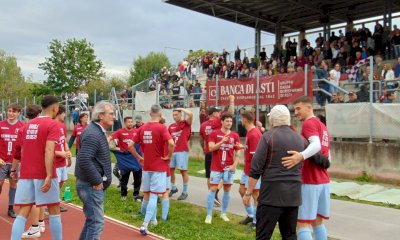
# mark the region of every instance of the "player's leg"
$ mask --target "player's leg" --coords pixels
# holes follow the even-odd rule
[[[323,219],[329,219],[330,205],[330,193],[329,184],[320,184],[319,187],[318,210],[317,208],[317,219],[312,224],[313,229],[315,238],[317,240],[323,240],[327,239],[327,233],[325,225],[323,223]]]
[[[176,186],[176,182],[175,169],[177,166],[177,154],[174,153],[172,157],[172,159],[170,163],[171,182],[171,190],[169,194],[170,197],[174,194],[178,192],[178,190]]]
[[[139,198],[140,190],[142,182],[142,170],[138,170],[140,171],[133,171],[133,176],[134,180],[133,187],[133,196],[135,200]]]
[[[205,172],[207,180],[207,186],[209,190],[210,188],[210,176],[211,170],[210,172],[211,162],[212,157],[211,153],[206,153],[205,156]]]
[[[118,180],[120,181],[121,178],[121,175],[120,174],[118,162],[117,162],[114,164],[113,171],[114,176],[118,178]],[[121,182],[119,182],[119,185],[116,187],[120,187],[120,183]]]
[[[283,240],[296,240],[296,226],[298,215],[298,207],[284,207],[281,215],[279,219],[279,227],[281,235]]]
[[[57,173],[58,183],[59,181],[59,186],[60,192],[65,181],[67,181],[68,177],[67,172],[67,167],[65,166],[56,169]],[[68,211],[67,209],[60,206],[60,212],[64,212]]]
[[[126,200],[126,199],[128,192],[128,184],[130,173],[130,171],[121,171],[121,177],[120,181],[121,187],[121,200]]]
[[[221,172],[211,171],[210,174],[210,186],[207,198],[207,215],[204,223],[211,224],[212,218],[212,213],[214,205],[215,194],[218,188],[218,185],[222,177],[222,173]]]
[[[260,187],[261,185],[261,178],[259,178],[257,182],[255,188],[254,186],[252,197],[254,202],[253,207],[253,213],[255,217],[257,213],[258,200]],[[256,226],[256,219],[258,218],[254,217],[253,220],[253,224],[252,222],[251,228],[255,228]]]
[[[279,218],[282,212],[282,208],[270,206],[262,204],[259,206],[259,210],[256,216],[257,220],[256,234],[256,238],[257,240],[261,240],[270,239],[273,233]]]
[[[254,203],[250,202],[250,206],[245,206],[244,204],[245,211],[246,209],[247,214],[246,218],[239,222],[239,224],[246,225],[249,223],[251,223],[255,217],[254,218],[253,204]],[[248,181],[248,176],[243,172],[241,176],[240,184],[239,189],[239,193],[241,197],[242,199],[246,191],[246,185]]]
[[[222,202],[221,218],[225,221],[229,221],[229,219],[226,214],[229,204],[231,197],[230,193],[231,187],[233,183],[234,179],[234,172],[226,171],[224,171],[223,184],[224,192]]]
[[[20,240],[23,234],[25,223],[31,209],[32,205],[27,205],[29,206],[21,206],[18,212],[18,215],[14,221],[12,228],[11,239],[12,240]],[[37,230],[35,233],[34,237],[38,236],[39,238],[40,236],[40,231],[38,227]]]
[[[189,153],[187,152],[181,152],[177,153],[174,154],[177,154],[177,168],[179,169],[182,176],[183,184],[183,188],[182,193],[180,197],[178,197],[178,200],[185,200],[188,196],[188,188],[189,176],[187,171],[188,169],[188,165]]]
[[[316,185],[306,184],[302,184],[301,188],[302,204],[299,208],[298,215],[297,232],[297,236],[299,240],[312,240],[312,227],[311,222],[317,218],[318,198],[318,189],[314,186],[318,186]]]
[[[143,195],[143,200],[141,206],[140,214],[143,216],[147,215],[146,214],[146,210],[148,205],[150,194],[150,173],[147,171],[143,171],[142,174],[142,184],[144,196]]]
[[[168,176],[166,182],[166,191],[162,196],[162,200],[161,204],[162,208],[162,218],[161,216],[162,221],[166,221],[168,220],[168,216],[170,205],[169,194],[171,187],[171,185],[170,176]]]
[[[20,207],[18,214],[13,224],[11,238],[12,240],[21,239],[24,229],[26,221],[27,216],[28,216],[33,204],[35,203],[35,197],[34,185],[33,180],[22,179],[17,182],[17,189],[15,197],[15,205]],[[40,231],[38,228],[37,235],[40,236]]]

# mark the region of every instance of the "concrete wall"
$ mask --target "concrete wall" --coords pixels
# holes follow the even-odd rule
[[[361,175],[364,171],[375,180],[383,182],[400,184],[400,157],[399,152],[400,148],[400,144],[392,144],[376,143],[372,144],[355,142],[331,142],[331,148],[332,162],[331,167],[329,170],[331,176],[341,178],[354,178]],[[199,137],[196,135],[191,137],[190,146],[190,153],[192,157],[203,159],[204,157],[199,141]],[[240,140],[244,145],[244,137]],[[243,156],[241,156],[241,160],[243,160]]]

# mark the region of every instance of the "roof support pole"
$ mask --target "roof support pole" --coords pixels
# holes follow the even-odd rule
[[[260,51],[261,45],[261,32],[260,28],[256,27],[255,30],[255,53],[254,53],[257,57],[258,59]]]
[[[280,48],[278,47],[282,46],[282,34],[283,36],[282,31],[281,24],[279,21],[277,24],[276,22],[275,29],[275,42],[277,47]]]

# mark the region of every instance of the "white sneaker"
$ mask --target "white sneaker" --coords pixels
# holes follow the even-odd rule
[[[212,220],[212,216],[211,215],[207,215],[205,221],[206,224],[211,224]]]
[[[40,222],[39,220],[39,224],[40,232],[43,233],[45,232],[45,222],[44,221]]]
[[[40,231],[40,227],[33,227],[31,226],[28,231],[27,231],[22,234],[22,238],[39,238],[41,235]]]
[[[220,216],[223,221],[228,222],[230,221],[226,214],[221,214],[221,216]]]

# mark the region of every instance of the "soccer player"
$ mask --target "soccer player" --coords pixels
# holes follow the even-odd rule
[[[295,115],[298,120],[303,122],[301,135],[309,141],[308,147],[302,152],[291,151],[287,152],[292,156],[282,158],[282,162],[285,167],[290,168],[296,166],[299,162],[304,161],[302,169],[302,186],[301,190],[302,204],[299,208],[298,219],[298,240],[307,240],[312,239],[311,229],[313,229],[314,235],[316,240],[327,239],[327,234],[326,229],[323,223],[323,219],[329,219],[330,205],[330,192],[329,185],[330,179],[327,170],[317,165],[314,161],[310,161],[310,157],[319,152],[325,157],[330,158],[330,135],[325,125],[318,118],[314,116],[313,110],[312,99],[308,97],[305,96],[297,98],[294,102]]]
[[[112,134],[111,139],[112,140],[116,141],[116,144],[121,151],[129,151],[128,145],[132,140],[137,131],[138,130],[133,128],[134,124],[133,123],[132,117],[124,117],[124,127],[116,131]],[[127,196],[128,190],[127,183],[128,185],[129,178],[131,171],[121,171],[121,200],[125,200]],[[138,198],[141,185],[142,177],[142,170],[137,171],[132,172],[134,180],[134,190],[133,195],[134,199]]]
[[[242,198],[245,195],[253,198],[255,205],[251,204],[245,207],[247,214],[246,218],[239,223],[245,225],[252,222],[250,229],[256,228],[256,210],[259,191],[261,183],[261,179],[258,179],[257,183],[254,189],[250,195],[246,192],[248,187],[249,173],[250,173],[251,163],[253,156],[256,151],[259,142],[262,136],[262,134],[258,127],[254,126],[254,114],[250,111],[246,111],[241,114],[242,126],[247,130],[246,139],[246,144],[244,154],[245,159],[244,164],[244,170],[241,177],[239,192]]]
[[[207,200],[207,215],[205,221],[206,224],[211,224],[212,218],[212,213],[214,204],[215,194],[218,188],[218,184],[223,180],[224,194],[223,193],[221,218],[225,221],[230,221],[226,214],[226,213],[230,199],[230,190],[234,180],[233,178],[236,167],[239,161],[238,157],[239,157],[241,146],[239,136],[236,132],[230,130],[232,126],[232,122],[233,116],[228,113],[224,113],[221,117],[222,128],[214,130],[209,137],[209,149],[212,153],[211,171],[210,176],[210,188]]]
[[[200,129],[200,140],[204,155],[205,155],[205,166],[206,174],[208,189],[210,189],[210,170],[212,155],[211,151],[209,149],[209,136],[213,130],[221,128],[220,109],[213,107],[209,108],[209,120],[201,124]],[[229,102],[228,113],[232,115],[234,114],[234,96],[230,95],[229,98]],[[219,189],[217,189],[215,196],[215,204],[220,207],[220,201],[219,203],[218,195]]]
[[[75,143],[76,151],[76,155],[77,155],[79,148],[79,142],[80,136],[84,130],[85,130],[88,125],[88,117],[89,117],[87,113],[81,113],[79,116],[78,120],[78,124],[76,124],[71,135],[71,137],[68,143],[68,147],[70,150],[76,138],[76,145]]]
[[[12,165],[18,133],[20,129],[24,124],[17,119],[21,112],[21,107],[16,104],[12,104],[7,107],[7,119],[0,122],[0,162],[2,162],[0,169],[0,195],[1,193],[3,184],[5,179],[9,178],[9,195],[8,212],[8,216],[13,218],[17,217],[13,209],[15,195],[17,184],[17,180],[10,177],[10,172]]]
[[[29,121],[19,132],[19,138],[16,150],[15,159],[20,160],[20,174],[15,199],[15,205],[20,207],[17,217],[13,224],[11,239],[16,240],[21,239],[27,217],[33,205],[40,206],[48,206],[50,217],[49,215],[50,228],[54,239],[58,240],[62,239],[62,229],[59,202],[60,191],[55,168],[53,164],[54,159],[55,145],[59,138],[59,131],[57,128],[57,123],[52,119],[57,115],[59,108],[58,99],[54,96],[45,96],[42,100],[42,115]],[[14,161],[12,169],[13,174],[16,170]]]
[[[174,153],[170,164],[171,178],[171,187],[170,196],[178,192],[175,182],[175,168],[179,169],[181,173],[183,181],[183,190],[181,196],[178,197],[178,200],[185,200],[188,196],[188,186],[189,176],[187,172],[188,168],[189,148],[189,144],[188,144],[191,134],[191,127],[193,119],[193,113],[183,108],[178,108],[173,110],[173,118],[175,122],[170,125],[168,129],[175,143]],[[188,116],[186,120],[182,117],[182,111]]]
[[[136,144],[141,142],[141,147],[143,151],[144,159],[139,155],[134,147],[129,147],[132,153],[143,165],[142,179],[144,196],[143,205],[146,210],[145,218],[140,230],[141,234],[146,235],[148,234],[148,225],[156,209],[157,205],[158,194],[164,194],[166,191],[166,173],[169,166],[167,161],[172,158],[174,147],[174,142],[168,131],[167,127],[160,123],[162,116],[161,107],[158,105],[153,105],[150,112],[151,120],[139,128],[137,133],[133,139]],[[168,141],[168,155],[164,156],[165,141]],[[147,204],[145,199],[149,199]]]

